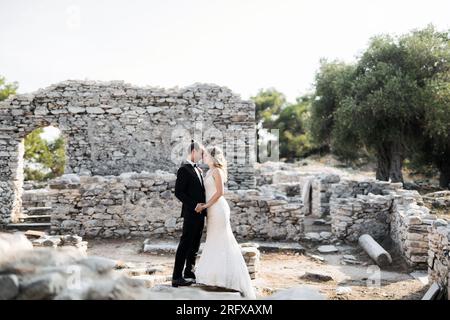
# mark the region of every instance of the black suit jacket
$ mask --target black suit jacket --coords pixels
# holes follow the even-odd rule
[[[205,203],[205,190],[196,173],[194,167],[190,164],[186,162],[181,165],[177,172],[177,177],[175,187],[175,195],[182,203],[182,208],[181,217],[185,217],[195,215],[199,216],[206,215],[206,209],[200,214],[195,212],[195,208],[198,203]]]

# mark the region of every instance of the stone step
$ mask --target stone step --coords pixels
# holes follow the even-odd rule
[[[171,275],[139,275],[137,276],[132,276],[132,280],[133,279],[137,280],[143,283],[145,287],[150,288],[154,287],[154,286],[166,283],[170,281],[171,281],[172,277]]]
[[[220,288],[204,286],[199,284],[194,284],[190,286],[186,287],[180,287],[174,288],[169,284],[159,284],[150,288],[149,292],[157,294],[158,299],[163,300],[178,300],[182,299],[193,300],[238,300],[242,299],[240,293]]]
[[[22,230],[20,231],[27,230],[46,230],[50,229],[51,225],[51,223],[12,223],[7,225],[7,229],[12,230]]]
[[[49,213],[50,210],[51,212],[52,207],[44,206],[42,207],[28,207],[24,208],[24,214],[25,212],[28,216],[37,215],[44,215]]]
[[[305,249],[303,246],[298,243],[294,242],[268,242],[270,241],[259,242],[255,241],[259,246],[259,250],[262,252],[268,252],[289,253],[297,253],[301,254],[305,253]]]
[[[22,201],[25,202],[44,202],[48,201],[49,197],[49,192],[46,190],[25,190],[22,196]]]
[[[160,266],[153,266],[151,267],[141,268],[125,269],[123,272],[129,276],[136,277],[136,276],[153,275],[162,274],[163,272],[163,268]]]
[[[49,223],[51,219],[51,215],[25,215],[18,218],[21,223],[25,222],[47,222]]]
[[[46,207],[48,203],[48,201],[24,201],[22,198],[22,206],[24,209],[32,207]]]

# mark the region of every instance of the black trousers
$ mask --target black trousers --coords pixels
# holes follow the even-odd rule
[[[184,213],[184,216],[182,234],[176,253],[174,269],[172,279],[180,279],[183,275],[183,268],[185,273],[188,272],[193,272],[193,268],[195,264],[197,255],[199,248],[205,221],[205,218],[203,214],[193,213]]]

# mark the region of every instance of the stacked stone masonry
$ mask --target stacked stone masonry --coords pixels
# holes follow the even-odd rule
[[[398,190],[394,193],[393,208],[390,225],[390,235],[397,249],[403,256],[406,261],[410,266],[422,269],[427,269],[428,249],[428,228],[436,218],[424,204],[420,195],[417,191],[403,190]]]
[[[448,299],[450,300],[450,292],[449,287],[450,283],[449,279],[450,275],[449,268],[450,264],[449,263],[450,258],[449,254],[450,246],[450,226],[445,220],[437,219],[428,229],[429,233],[428,234],[429,247],[428,256],[428,268],[429,282],[432,283],[436,282],[443,288],[447,288]]]
[[[53,236],[45,234],[40,237],[36,239],[32,240],[33,247],[41,247],[56,248],[73,247],[81,251],[82,253],[87,254],[87,245],[88,245],[87,241],[83,241],[81,236],[73,235],[72,234],[66,235],[57,235]]]
[[[64,81],[32,94],[14,96],[0,103],[0,223],[6,224],[11,221],[20,213],[23,178],[23,138],[36,128],[52,125],[60,129],[65,140],[67,161],[65,173],[76,173],[82,175],[119,175],[124,172],[165,170],[174,174],[184,154],[186,146],[192,137],[207,144],[212,143],[222,145],[229,163],[229,189],[245,189],[254,188],[255,107],[253,102],[242,100],[227,88],[205,84],[197,84],[183,88],[166,89],[149,87],[141,88],[119,81],[106,82],[84,81]]]
[[[89,238],[151,237],[162,238],[178,238],[182,227],[181,204],[174,194],[176,176],[171,173],[158,171],[154,173],[124,173],[119,176],[80,176],[73,174],[67,174],[50,182],[49,198],[53,213],[51,218],[52,228],[52,233],[57,234],[73,233]],[[228,190],[225,195],[231,209],[231,223],[237,239],[273,240],[299,240],[303,234],[303,215],[301,205],[265,195],[256,190]]]
[[[260,262],[260,252],[258,248],[259,247],[257,244],[251,243],[244,243],[240,245],[242,254],[248,270],[249,272],[250,277],[252,280],[256,279],[259,270]]]
[[[310,172],[286,163],[277,163],[270,162],[262,164],[256,164],[256,168],[255,172],[258,189],[274,194],[290,202],[302,204],[305,215],[312,215],[319,218],[323,218],[329,215],[330,212],[329,203],[331,195],[331,186],[339,182],[341,179],[340,175],[320,172]]]
[[[436,218],[424,204],[418,191],[404,190],[401,183],[393,183],[377,181],[364,181],[345,180],[332,186],[332,193],[330,201],[330,210],[332,221],[332,232],[340,239],[355,242],[363,234],[369,234],[382,243],[387,239],[391,239],[396,250],[411,267],[426,268],[428,256],[428,228]]]
[[[392,185],[386,182],[376,181],[371,182],[367,181],[343,180],[341,183],[335,184],[331,187],[330,208],[330,213],[332,220],[332,232],[340,239],[356,242],[362,234],[368,233],[379,241],[389,235],[389,220],[391,212],[393,197],[388,193],[395,188],[400,188],[402,185]]]
[[[316,217],[322,217],[330,215],[330,198],[332,194],[331,189],[332,185],[340,182],[340,176],[332,174],[330,175],[326,174],[322,174],[315,177],[311,179],[311,190],[312,194],[311,199],[311,214]]]

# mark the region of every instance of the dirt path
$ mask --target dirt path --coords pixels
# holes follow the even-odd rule
[[[377,273],[369,264],[365,265],[343,265],[339,263],[343,255],[324,255],[325,262],[319,262],[309,256],[303,255],[298,256],[282,254],[263,254],[261,258],[261,271],[256,282],[270,287],[274,290],[296,286],[307,285],[315,287],[329,299],[369,300],[378,299],[420,299],[426,291],[426,286],[408,274],[395,271],[380,271],[378,278]],[[307,272],[330,276],[333,280],[325,282],[317,282],[300,278]],[[345,287],[351,288],[350,292],[342,294],[338,294],[336,290],[339,286],[345,291]]]
[[[340,254],[324,254],[319,256],[325,261],[318,260],[308,254],[317,254],[312,247],[305,255],[290,253],[262,253],[259,273],[253,284],[265,294],[270,294],[280,289],[295,287],[306,285],[316,288],[329,299],[347,299],[351,300],[366,299],[420,299],[427,289],[427,285],[412,277],[402,265],[396,264],[387,270],[381,270],[377,277],[377,270],[373,269],[371,260],[356,248],[345,246],[339,246]],[[89,241],[88,254],[101,256],[134,264],[138,267],[149,265],[159,265],[163,267],[164,274],[171,275],[174,259],[173,254],[152,254],[140,253],[142,241],[131,240],[127,241],[119,240]],[[332,280],[325,282],[300,278],[307,272],[331,276]],[[343,265],[342,261],[343,255],[354,255],[359,264]],[[340,294],[335,290],[340,287],[344,293]]]

